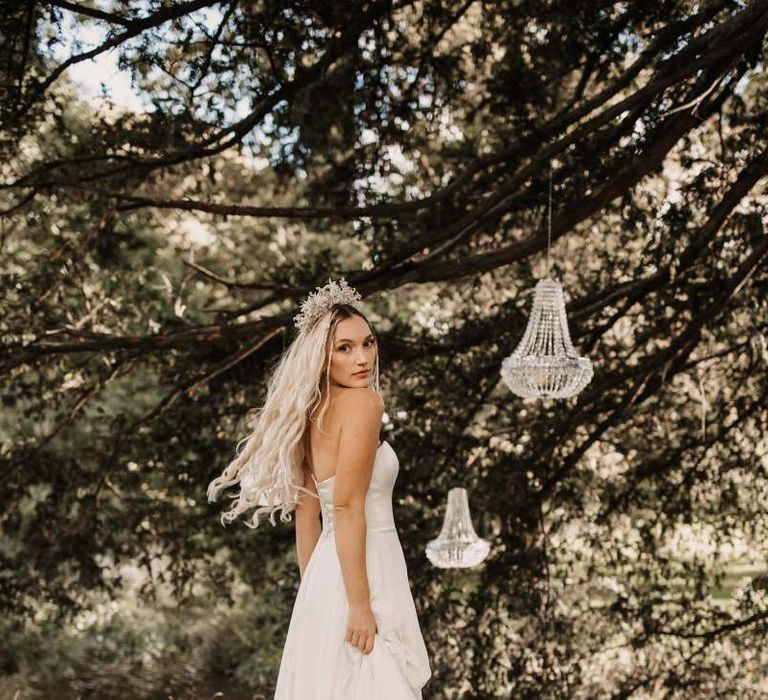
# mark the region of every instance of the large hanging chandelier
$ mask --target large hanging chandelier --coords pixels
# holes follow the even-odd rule
[[[576,395],[591,381],[593,374],[592,364],[589,359],[578,356],[572,344],[568,328],[562,286],[555,280],[545,278],[539,280],[536,286],[533,307],[524,336],[513,353],[502,361],[500,373],[504,381],[514,393],[521,397],[548,398],[568,398]]]
[[[550,171],[547,264],[547,275],[537,282],[532,310],[523,338],[513,353],[502,361],[500,372],[504,381],[516,395],[526,398],[567,398],[577,395],[593,378],[592,362],[588,359],[578,356],[572,344],[568,327],[563,290],[559,282],[549,277],[551,237],[552,185]]]
[[[453,487],[448,494],[446,512],[439,536],[427,544],[426,549],[427,557],[434,566],[441,568],[458,568],[473,567],[484,561],[490,550],[490,543],[480,538],[476,533],[471,520],[466,488],[460,487]]]

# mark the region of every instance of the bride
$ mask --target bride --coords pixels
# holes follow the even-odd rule
[[[284,523],[295,509],[296,548],[300,581],[282,653],[274,700],[410,700],[422,698],[422,689],[432,674],[410,588],[407,569],[393,514],[392,497],[400,462],[390,442],[378,440],[384,407],[379,388],[379,356],[376,337],[359,305],[360,295],[343,280],[331,282],[308,296],[294,320],[299,332],[270,377],[264,406],[252,414],[251,433],[237,445],[235,458],[208,487],[208,501],[216,501],[224,489],[240,484],[231,508],[220,517],[225,525],[250,509],[255,509],[245,524],[254,529],[268,512],[272,526],[277,509]]]

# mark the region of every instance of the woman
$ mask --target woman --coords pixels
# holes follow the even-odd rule
[[[258,413],[244,448],[208,488],[208,500],[215,500],[224,488],[240,483],[232,508],[222,515],[222,523],[230,522],[249,508],[256,508],[248,526],[258,527],[260,516],[269,512],[270,522],[279,507],[283,522],[296,510],[296,544],[300,582],[284,645],[274,700],[410,700],[422,698],[422,689],[432,674],[408,581],[407,569],[392,513],[392,494],[400,463],[390,443],[377,441],[384,409],[379,390],[379,359],[375,335],[358,305],[361,296],[342,279],[319,289],[305,300],[295,320],[299,333],[277,366],[269,382],[265,404]]]

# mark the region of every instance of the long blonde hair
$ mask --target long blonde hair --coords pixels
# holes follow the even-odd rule
[[[282,509],[280,519],[284,522],[290,521],[301,491],[315,497],[314,493],[303,487],[306,452],[305,434],[310,420],[317,416],[320,430],[329,402],[331,351],[334,331],[340,321],[356,315],[369,322],[362,312],[349,304],[336,304],[312,325],[300,331],[280,359],[268,382],[266,398],[262,407],[249,412],[246,424],[253,430],[236,445],[234,458],[217,478],[212,480],[207,489],[208,502],[217,501],[223,490],[240,483],[240,490],[230,497],[235,501],[231,509],[221,515],[222,526],[230,523],[246,510],[256,508],[250,519],[242,521],[250,528],[258,527],[261,516],[267,513],[273,527],[275,511]],[[379,354],[377,350],[371,387],[379,394]]]

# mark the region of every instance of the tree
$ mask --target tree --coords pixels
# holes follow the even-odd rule
[[[89,7],[59,0],[5,9],[9,32],[3,112],[3,381],[2,478],[11,506],[3,516],[2,590],[6,611],[22,621],[45,600],[63,617],[87,607],[94,590],[117,596],[123,582],[105,576],[115,562],[137,561],[153,574],[152,596],[161,559],[181,605],[196,603],[204,581],[212,598],[241,576],[254,590],[280,590],[285,619],[297,584],[290,528],[222,531],[203,490],[241,436],[243,413],[258,403],[265,373],[288,341],[297,301],[329,277],[342,274],[365,296],[380,334],[387,376],[388,423],[403,464],[396,511],[435,672],[427,697],[725,697],[738,684],[741,697],[758,697],[764,672],[765,586],[738,574],[737,559],[758,553],[766,527],[766,257],[764,176],[767,172],[765,50],[768,1],[686,3],[452,2],[333,4],[188,1]],[[499,366],[521,335],[545,247],[549,173],[553,182],[552,257],[567,292],[572,336],[597,369],[594,381],[576,400],[523,403],[500,384]],[[481,569],[447,574],[423,566],[426,531],[437,532],[447,489],[467,484],[478,530],[492,538],[491,556]],[[67,77],[73,69],[112,52],[132,77],[144,111],[111,110],[108,84],[99,100],[83,101]],[[227,568],[215,557],[230,547]]]

